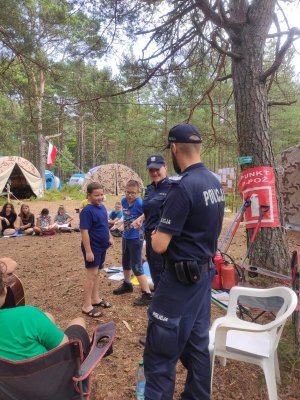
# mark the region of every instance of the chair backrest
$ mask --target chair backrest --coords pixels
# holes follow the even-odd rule
[[[297,296],[293,290],[284,286],[265,289],[244,287],[237,286],[232,288],[230,292],[229,303],[227,311],[228,316],[233,319],[239,319],[236,312],[237,306],[241,300],[248,301],[246,298],[250,299],[251,304],[251,298],[257,299],[266,300],[267,308],[272,309],[272,302],[274,305],[274,309],[275,319],[272,321],[265,324],[263,328],[273,336],[273,345],[276,349],[285,323],[288,317],[292,314],[296,307],[298,302]],[[263,304],[262,300],[261,304]]]
[[[221,331],[227,326],[226,330],[230,330],[230,326],[234,327],[233,329],[249,332],[253,332],[254,335],[261,333],[268,334],[269,339],[269,352],[273,354],[276,350],[287,318],[292,314],[296,307],[298,302],[297,296],[295,292],[289,288],[285,287],[278,287],[267,289],[248,288],[248,287],[235,286],[230,290],[229,303],[226,316],[218,319],[214,321],[211,331],[215,331],[215,351],[225,351],[227,342],[222,335]],[[281,299],[281,305],[276,315],[274,320],[263,325],[258,324],[253,321],[245,321],[238,318],[236,311],[239,300],[242,297],[250,297],[265,299],[272,298]]]
[[[27,360],[17,361],[10,361],[0,358],[0,399],[11,400],[71,400],[80,399],[80,394],[76,391],[72,378],[77,375],[78,368],[83,357],[80,340],[70,340],[69,342],[58,347],[44,354]]]
[[[232,317],[236,316],[237,305],[243,302],[250,304],[252,299],[254,299],[253,304],[258,304],[260,299],[261,300],[260,304],[268,310],[273,310],[276,315],[276,319],[277,319],[287,312],[290,315],[293,311],[294,303],[297,302],[296,296],[294,292],[290,288],[282,286],[278,287],[268,288],[257,288],[236,286],[231,289],[229,298],[229,302],[227,311],[227,315]],[[257,299],[257,302],[254,301]]]

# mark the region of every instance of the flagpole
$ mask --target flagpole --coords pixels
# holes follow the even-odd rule
[[[85,174],[85,172],[79,167],[71,161],[57,148],[56,147],[57,152],[70,164],[74,166],[76,169],[76,170],[80,171],[80,172]],[[48,139],[45,139],[45,140],[48,144],[50,143]]]

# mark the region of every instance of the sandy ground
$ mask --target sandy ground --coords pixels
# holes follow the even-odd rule
[[[82,294],[82,282],[85,272],[80,247],[80,233],[73,232],[46,237],[21,237],[6,239],[0,239],[0,255],[13,257],[19,263],[17,273],[22,281],[25,291],[26,303],[39,307],[54,314],[58,325],[63,329],[69,320],[81,314]],[[113,320],[117,326],[117,334],[114,344],[114,354],[104,359],[95,370],[92,376],[92,400],[116,399],[135,399],[135,374],[138,362],[142,357],[143,349],[138,343],[139,335],[145,335],[147,320],[145,307],[137,308],[132,306],[133,301],[140,296],[139,288],[135,287],[134,293],[123,296],[114,296],[111,291],[118,286],[117,282],[109,280],[105,272],[101,272],[101,290],[100,295],[112,303],[112,307],[103,311],[103,316],[97,320],[85,317],[90,335],[97,324]],[[266,399],[267,395],[263,375],[258,367],[228,361],[226,368],[219,366],[215,367],[215,377],[213,387],[213,399]],[[300,399],[299,383],[300,373],[299,364],[292,363],[285,359],[281,361],[283,384],[279,389],[280,398],[286,400]],[[55,214],[60,203],[64,204],[69,212],[74,218],[71,225],[78,226],[78,214],[74,211],[79,205],[79,201],[64,201],[60,202],[47,202],[37,201],[30,203],[31,210],[37,215],[43,207],[50,208],[50,213]],[[240,227],[230,249],[230,253],[238,259],[242,257],[245,251],[245,237],[244,228]],[[120,265],[120,257],[121,239],[116,238],[114,247],[109,250],[106,259],[106,266]],[[179,362],[176,388],[174,399],[178,399],[185,379],[185,371]],[[298,248],[300,253],[300,232],[289,232],[289,241],[291,250]],[[223,311],[216,306],[212,304],[212,319],[222,315]],[[225,218],[223,233],[229,225],[232,218]],[[110,210],[113,206],[114,201],[108,201],[105,206]],[[127,328],[124,320],[128,324],[132,332]]]

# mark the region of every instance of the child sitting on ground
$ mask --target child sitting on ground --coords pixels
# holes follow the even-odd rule
[[[53,228],[53,221],[48,209],[44,208],[45,209],[42,209],[41,213],[37,218],[36,226],[34,228],[34,232],[38,235],[53,235],[55,234],[55,230]]]
[[[0,230],[4,236],[11,236],[15,234],[17,230],[16,224],[17,216],[13,204],[8,202],[3,205],[2,211],[0,213]]]
[[[121,201],[120,203],[119,201],[115,203],[115,209],[110,212],[108,219],[108,223],[113,236],[117,237],[121,237],[122,236],[123,226],[123,215]]]
[[[19,231],[27,235],[32,235],[34,231],[35,219],[34,214],[31,213],[28,205],[23,203],[21,206],[20,212],[17,219],[17,223]]]
[[[71,231],[70,227],[71,227],[70,221],[71,222],[73,218],[67,213],[64,206],[62,205],[60,205],[58,209],[57,215],[55,215],[54,220],[54,226],[53,226],[56,231],[63,232],[69,232]]]

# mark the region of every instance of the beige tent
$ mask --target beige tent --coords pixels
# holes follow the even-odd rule
[[[6,193],[9,189],[12,195],[18,198],[28,198],[31,196],[43,197],[43,182],[39,172],[32,163],[22,157],[12,156],[0,157],[0,193]]]
[[[293,229],[300,230],[300,144],[297,145],[286,150],[277,158],[279,177],[281,178],[281,184],[284,216],[287,226]]]
[[[105,194],[122,195],[125,193],[125,189],[126,183],[130,180],[135,180],[139,183],[141,191],[143,187],[143,183],[139,175],[130,168],[122,164],[108,164],[106,165],[101,165],[96,172],[88,176],[84,183],[83,190],[87,190],[86,189],[87,184],[94,182],[98,182],[103,185]]]

